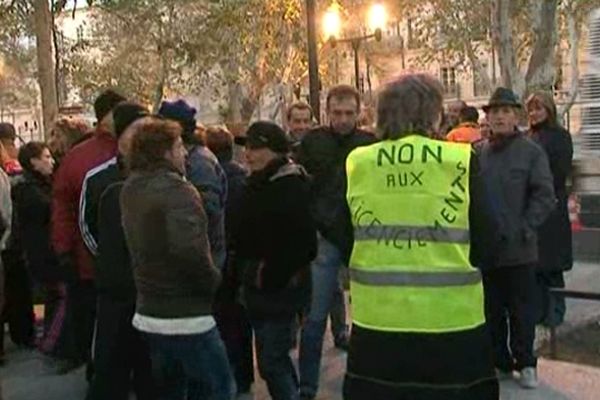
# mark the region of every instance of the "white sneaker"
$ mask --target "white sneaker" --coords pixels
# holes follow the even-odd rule
[[[528,389],[534,389],[538,387],[537,370],[532,367],[528,367],[521,370],[519,382],[522,387]]]

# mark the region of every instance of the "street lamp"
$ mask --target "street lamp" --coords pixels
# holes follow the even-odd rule
[[[350,43],[354,53],[355,84],[358,91],[359,89],[359,57],[358,52],[362,42],[373,38],[378,41],[382,40],[383,31],[387,22],[387,14],[384,6],[380,3],[374,3],[369,10],[367,23],[371,33],[364,35],[356,36],[345,38],[340,38],[341,27],[340,8],[339,4],[334,0],[323,17],[323,31],[326,38],[334,48],[338,43]]]
[[[307,20],[307,43],[308,53],[309,75],[309,92],[310,104],[313,110],[313,114],[319,123],[320,121],[320,103],[319,82],[318,59],[315,18],[316,12],[316,0],[306,0]]]

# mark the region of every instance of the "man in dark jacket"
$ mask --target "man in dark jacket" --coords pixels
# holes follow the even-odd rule
[[[52,244],[62,269],[71,272],[67,289],[69,311],[74,325],[74,337],[79,354],[80,361],[89,361],[93,334],[96,304],[96,295],[94,285],[93,263],[92,258],[82,239],[78,224],[79,201],[83,182],[88,171],[115,156],[117,149],[117,142],[115,138],[112,113],[113,108],[126,98],[111,90],[106,90],[95,100],[94,107],[98,122],[93,137],[72,148],[63,159],[54,176],[52,208],[51,233]]]
[[[136,121],[148,115],[147,110],[139,104],[123,102],[114,109],[115,132],[118,139],[118,148],[119,154],[116,160],[109,164],[105,163],[89,172],[83,186],[80,217],[84,216],[82,231],[92,235],[84,238],[88,247],[93,239],[93,245],[90,249],[95,256],[95,281],[98,294],[97,319],[94,346],[94,375],[88,394],[88,400],[115,399],[127,399],[130,389],[130,378],[133,372],[134,389],[138,399],[154,399],[149,353],[138,332],[134,330],[131,324],[135,309],[135,290],[128,252],[122,228],[119,201],[120,191],[127,172],[123,160],[129,153],[132,137],[144,120]],[[84,229],[93,225],[93,229]]]
[[[501,378],[511,377],[514,370],[520,371],[520,384],[527,389],[537,387],[536,359],[533,353],[533,344],[535,336],[535,273],[534,266],[538,260],[537,238],[536,231],[555,207],[555,199],[551,174],[546,156],[540,147],[517,130],[518,110],[521,106],[513,92],[504,88],[498,88],[484,108],[490,122],[493,134],[489,142],[482,145],[480,161],[488,198],[493,215],[498,225],[498,230],[488,233],[495,236],[493,264],[484,270],[484,285],[486,292],[486,312],[495,350],[495,363]],[[507,343],[508,332],[507,316],[510,321],[510,350]]]
[[[136,120],[149,115],[148,110],[139,104],[132,102],[122,102],[114,108],[113,113],[115,136],[118,142],[119,149],[118,154],[94,168],[88,171],[83,182],[82,187],[79,204],[79,227],[82,234],[82,238],[85,244],[92,255],[97,256],[97,246],[98,234],[97,230],[98,218],[98,208],[101,196],[108,186],[118,181],[122,180],[122,165],[125,155],[121,150],[121,137],[126,130],[128,126]],[[130,138],[123,138],[124,142],[129,144]]]
[[[214,295],[220,281],[220,273],[212,261],[207,232],[207,219],[199,192],[184,178],[186,151],[181,138],[182,128],[176,122],[157,119],[145,124],[134,136],[127,164],[131,171],[122,189],[120,197],[123,226],[132,264],[137,291],[134,327],[143,333],[150,348],[155,381],[158,386],[157,394],[159,398],[182,399],[187,392],[189,399],[201,399],[230,400],[234,393],[226,351],[212,315]],[[201,388],[200,392],[189,393],[194,388]]]
[[[227,194],[227,178],[215,155],[199,140],[196,134],[196,109],[192,107],[182,100],[172,102],[163,102],[158,113],[162,117],[175,121],[181,125],[183,130],[182,139],[185,143],[188,154],[186,165],[186,177],[196,188],[200,192],[208,219],[209,233],[209,239],[213,260],[218,269],[223,269],[226,256],[224,223]]]
[[[316,254],[316,231],[310,212],[309,203],[310,191],[307,176],[303,168],[288,159],[289,143],[285,133],[280,127],[272,123],[259,121],[250,126],[245,139],[247,163],[251,171],[244,199],[240,223],[237,228],[236,243],[239,259],[243,261],[243,296],[255,331],[257,356],[259,372],[267,384],[271,397],[276,400],[295,400],[299,398],[297,374],[288,354],[291,344],[292,322],[299,310],[306,306],[310,295],[310,264]]]
[[[352,86],[340,85],[331,89],[327,97],[327,109],[330,125],[314,129],[305,136],[298,151],[297,161],[312,175],[312,195],[311,206],[319,234],[318,256],[312,266],[313,293],[310,312],[303,326],[300,353],[301,393],[304,398],[311,399],[315,397],[318,389],[322,348],[327,317],[332,307],[338,284],[338,275],[341,266],[347,263],[351,251],[353,238],[350,214],[345,198],[346,190],[345,162],[348,154],[357,147],[374,143],[376,139],[370,133],[357,129],[357,121],[360,109],[360,96]]]

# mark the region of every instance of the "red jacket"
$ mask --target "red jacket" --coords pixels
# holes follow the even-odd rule
[[[110,133],[97,129],[92,137],[76,146],[65,155],[55,175],[54,181],[52,207],[52,242],[54,249],[58,255],[69,253],[73,256],[78,270],[80,279],[89,280],[94,278],[93,263],[92,257],[83,241],[78,222],[80,197],[84,179],[88,171],[115,156],[117,152],[117,141]]]

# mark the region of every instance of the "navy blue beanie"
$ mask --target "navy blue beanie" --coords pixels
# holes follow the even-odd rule
[[[164,101],[161,105],[158,114],[164,118],[179,122],[183,128],[183,136],[193,135],[196,128],[196,121],[195,117],[197,110],[190,106],[183,100],[178,100],[173,102]]]

